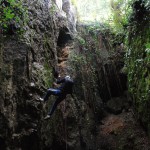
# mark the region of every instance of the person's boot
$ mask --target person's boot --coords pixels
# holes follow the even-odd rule
[[[43,119],[46,120],[47,120],[51,118],[51,117],[52,116],[48,115]]]

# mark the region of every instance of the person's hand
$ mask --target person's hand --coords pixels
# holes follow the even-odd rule
[[[57,87],[57,83],[53,82],[53,86],[56,87]]]

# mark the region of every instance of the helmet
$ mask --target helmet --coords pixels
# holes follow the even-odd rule
[[[70,76],[68,75],[64,78],[69,79],[70,79]]]

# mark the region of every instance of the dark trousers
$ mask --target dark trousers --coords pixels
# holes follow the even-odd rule
[[[50,88],[47,90],[47,92],[44,98],[44,101],[47,101],[49,96],[52,95],[58,96],[55,102],[54,102],[52,107],[48,113],[48,115],[52,115],[56,108],[58,104],[66,98],[66,94],[64,94],[60,91],[62,90]]]

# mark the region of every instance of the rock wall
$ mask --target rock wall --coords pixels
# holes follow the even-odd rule
[[[72,5],[71,4],[71,0],[62,0],[63,2],[62,9],[67,15],[68,20],[70,29],[72,29],[70,30],[74,32],[72,33],[76,32],[76,28],[77,18],[77,12],[76,8]]]
[[[102,26],[94,30],[93,26],[85,26],[79,25],[78,32],[82,33],[76,37],[73,44],[69,42],[72,38],[72,33],[76,32],[76,20],[74,16],[75,12],[69,0],[55,1],[46,0],[34,1],[23,1],[28,6],[29,16],[29,21],[25,27],[26,31],[21,38],[18,34],[0,36],[0,79],[1,83],[0,88],[0,140],[0,149],[32,150],[63,149],[74,150],[81,149],[86,150],[109,149],[133,149],[133,145],[139,150],[148,148],[147,140],[144,133],[136,126],[130,106],[131,101],[128,98],[126,83],[127,79],[125,74],[122,69],[124,65],[123,57],[124,51],[122,43],[109,43],[115,36],[108,29],[104,30]],[[53,78],[53,68],[60,68],[62,75],[69,73],[75,77],[75,84],[73,97],[68,96],[65,101],[60,104],[53,117],[48,121],[44,121],[43,118],[46,115],[49,108],[55,99],[52,97],[48,103],[43,104],[37,100],[45,94],[47,88],[52,86]],[[149,77],[146,72],[146,80]],[[136,129],[137,134],[133,130]],[[110,124],[114,125],[112,128]],[[130,131],[127,130],[130,127]],[[129,142],[130,140],[134,142]]]
[[[128,110],[129,108],[129,102],[125,91],[127,90],[126,85],[127,80],[126,76],[127,75],[120,71],[123,67],[124,63],[122,58],[124,53],[122,48],[119,44],[115,47],[109,45],[109,41],[116,36],[111,35],[111,31],[103,30],[101,32],[101,26],[94,29],[92,25],[90,26],[79,25],[78,31],[78,35],[74,41],[74,44],[70,53],[69,58],[70,73],[75,74],[74,98],[67,101],[68,105],[67,114],[67,137],[66,142],[71,150],[76,149],[94,150],[101,149],[107,149],[106,144],[103,148],[101,140],[104,138],[99,139],[101,132],[99,127],[102,125],[102,119],[107,116],[107,113],[118,114],[122,113],[125,109]],[[111,149],[111,143],[108,147]]]
[[[118,150],[135,149],[139,150],[143,149],[149,149],[149,140],[145,132],[137,121],[134,115],[134,111],[132,108],[132,100],[127,90],[127,75],[124,69],[124,54],[125,54],[123,41],[120,41],[116,38],[122,39],[123,34],[117,36],[110,30],[102,25],[98,26],[91,25],[79,25],[77,31],[78,29],[78,35],[74,41],[74,45],[72,46],[72,50],[69,56],[69,60],[70,72],[76,74],[74,90],[74,97],[71,99],[67,99],[67,113],[66,111],[67,118],[63,117],[66,122],[65,126],[65,130],[67,128],[65,135],[67,135],[65,139],[67,147],[72,150],[76,149],[91,150],[99,150],[97,149],[106,150]]]
[[[133,4],[133,12],[131,16],[130,23],[128,29],[128,41],[127,39],[128,46],[128,50],[126,60],[127,60],[128,76],[128,81],[129,91],[131,92],[134,103],[135,110],[137,115],[137,117],[148,131],[149,133],[150,125],[150,113],[149,109],[150,101],[150,91],[149,93],[150,87],[150,58],[150,51],[149,53],[150,47],[150,19],[149,21],[150,15],[150,5],[149,1],[145,0],[144,1],[138,0],[140,1],[135,1]]]
[[[25,31],[21,37],[16,31],[13,35],[4,35],[3,36],[1,32],[0,41],[0,83],[1,81],[0,90],[0,123],[1,121],[0,130],[0,149],[4,150],[7,149],[19,149],[24,150],[37,149],[44,149],[43,142],[40,129],[43,115],[42,114],[43,109],[43,105],[36,101],[39,97],[43,95],[48,87],[51,86],[53,79],[52,73],[57,64],[58,60],[58,53],[57,51],[58,47],[64,46],[71,37],[69,34],[69,31],[73,31],[68,27],[67,17],[61,13],[54,2],[49,0],[41,0],[39,1],[24,1],[24,3],[28,8],[29,16],[29,20],[26,26],[24,26]],[[50,136],[51,140],[54,139],[53,135]],[[65,40],[63,39],[65,36]]]

